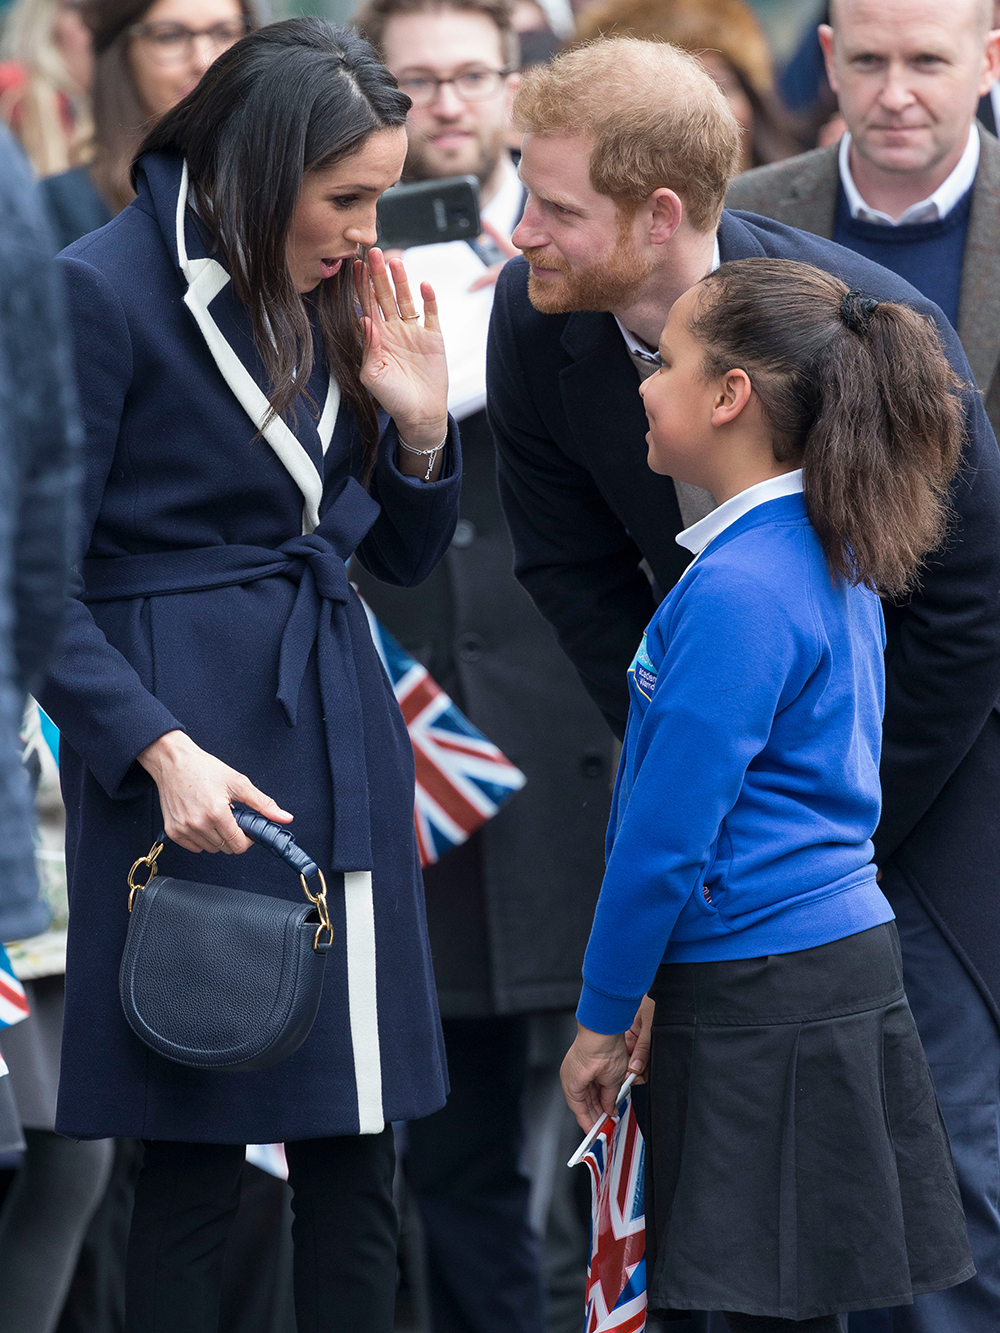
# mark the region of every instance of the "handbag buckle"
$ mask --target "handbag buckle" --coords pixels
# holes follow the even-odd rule
[[[128,911],[132,912],[137,893],[146,887],[157,874],[157,858],[163,851],[164,843],[158,840],[152,847],[147,855],[136,860],[128,875],[128,884],[130,891],[128,902]],[[147,879],[142,883],[135,882],[135,876],[140,866],[145,866],[150,870]]]
[[[327,946],[332,944],[334,932],[330,918],[327,901],[327,886],[322,872],[317,868],[316,873],[321,887],[318,893],[314,895],[309,889],[304,874],[299,874],[303,890],[307,898],[317,909],[320,921],[315,933],[313,946],[314,950],[318,950],[320,943],[320,937],[323,932],[327,932]]]

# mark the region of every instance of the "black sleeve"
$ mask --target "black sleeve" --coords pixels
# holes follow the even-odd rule
[[[527,340],[517,325],[512,297],[518,261],[513,261],[502,273],[497,285],[490,328],[487,363],[487,398],[489,421],[497,446],[499,490],[515,548],[515,574],[551,625],[586,687],[617,735],[623,736],[628,710],[627,668],[657,604],[640,566],[642,555],[619,518],[612,512],[588,471],[568,457],[546,427],[532,394],[532,381],[520,356]],[[555,381],[546,392],[559,393]]]
[[[19,689],[26,692],[37,688],[56,648],[63,621],[67,577],[77,541],[76,499],[79,434],[67,324],[49,231],[28,173],[7,141],[0,146],[0,374],[8,382],[2,412],[6,447],[12,451],[9,495],[16,496],[16,510],[11,516],[11,586],[14,668]]]
[[[914,829],[977,739],[1000,696],[1000,455],[979,394],[971,389],[965,394],[967,439],[963,467],[952,489],[954,520],[946,548],[929,562],[918,590],[904,607],[887,606],[886,703],[882,758],[883,814],[875,839],[877,860],[883,864]],[[964,380],[971,383],[972,376],[958,340],[936,308],[928,304],[925,312],[935,314],[950,360]]]

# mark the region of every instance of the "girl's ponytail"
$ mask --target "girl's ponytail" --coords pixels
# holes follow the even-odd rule
[[[890,597],[900,597],[912,589],[924,559],[946,539],[949,488],[959,462],[964,430],[959,380],[944,355],[934,324],[905,305],[871,298],[814,267],[792,261],[753,259],[726,264],[705,280],[705,296],[691,330],[706,347],[707,371],[713,376],[738,366],[748,373],[774,435],[778,460],[801,463],[807,511],[833,571]]]

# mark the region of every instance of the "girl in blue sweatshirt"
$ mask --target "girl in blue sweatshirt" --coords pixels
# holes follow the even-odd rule
[[[751,259],[725,265],[675,302],[661,340],[662,368],[642,384],[651,469],[708,489],[719,507],[676,538],[695,558],[651,620],[629,671],[631,706],[607,840],[607,869],[585,960],[578,1035],[562,1067],[566,1098],[585,1129],[610,1109],[627,1070],[648,1072],[647,1266],[650,1309],[723,1311],[733,1333],[840,1333],[839,1312],[911,1303],[914,1295],[961,1283],[973,1273],[954,1170],[927,1066],[905,997],[893,913],[878,887],[871,839],[878,820],[884,631],[879,596],[901,597],[915,584],[922,561],[947,538],[947,492],[959,461],[962,427],[955,380],[931,327],[911,309],[851,292],[832,275],[792,261]]]

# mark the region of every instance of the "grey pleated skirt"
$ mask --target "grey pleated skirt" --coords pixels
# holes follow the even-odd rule
[[[656,1003],[650,1064],[646,1158],[647,1268],[651,1311],[733,1311],[797,1320],[833,1313],[911,1303],[914,1295],[958,1284],[974,1274],[954,1168],[931,1077],[904,993],[897,930],[891,922],[816,949],[737,961],[660,966],[651,994]]]

